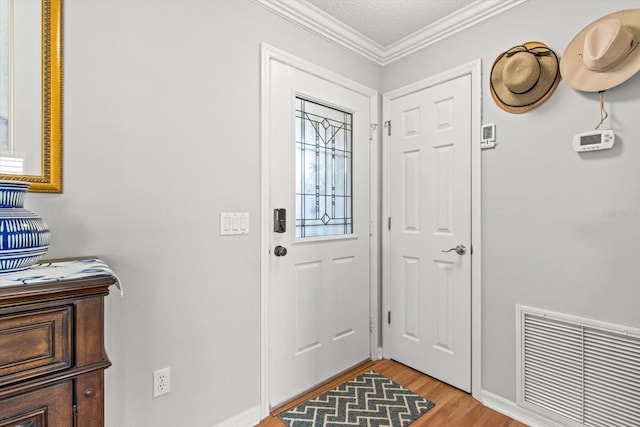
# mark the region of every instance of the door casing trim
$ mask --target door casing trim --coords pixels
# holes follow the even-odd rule
[[[473,254],[471,260],[471,392],[475,399],[482,401],[481,350],[481,266],[482,249],[481,244],[481,161],[480,134],[482,115],[482,60],[478,59],[441,73],[382,94],[383,114],[383,124],[391,118],[391,100],[467,75],[471,75],[471,241]],[[383,313],[389,312],[390,280],[389,272],[390,260],[389,248],[390,232],[386,226],[382,233],[382,289]],[[389,150],[390,138],[385,130],[382,139],[382,182],[383,196],[382,219],[390,217],[389,192],[390,179]],[[383,343],[389,342],[389,326],[385,323],[383,329]],[[390,350],[388,346],[383,346],[383,357],[390,358]]]
[[[269,401],[269,300],[270,222],[270,164],[269,160],[270,146],[270,83],[271,79],[270,68],[271,61],[277,61],[366,96],[369,100],[370,133],[369,138],[370,147],[369,206],[369,223],[370,295],[369,308],[371,325],[370,356],[377,359],[382,353],[379,337],[380,326],[378,318],[380,295],[379,289],[380,279],[377,252],[379,244],[378,221],[378,132],[377,128],[378,110],[378,92],[352,80],[264,43],[261,43],[260,123],[261,157],[261,212],[260,217],[261,241],[260,264],[261,274],[260,283],[260,414],[261,420],[269,415],[270,406]]]

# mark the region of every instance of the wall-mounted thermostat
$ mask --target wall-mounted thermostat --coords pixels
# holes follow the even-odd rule
[[[482,149],[495,147],[495,124],[490,124],[486,125],[482,125],[481,145],[480,143]]]
[[[580,152],[600,150],[608,149],[612,148],[615,140],[615,136],[612,130],[596,130],[575,135],[573,139],[573,146],[576,152]]]

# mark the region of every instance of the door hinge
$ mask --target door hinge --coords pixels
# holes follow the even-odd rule
[[[370,317],[369,321],[369,325],[370,335],[371,333],[372,335],[374,326],[373,321],[373,317]]]
[[[388,230],[391,230],[391,217],[388,217]]]
[[[73,405],[72,407],[73,417],[73,427],[77,427],[78,425],[78,416],[77,405]]]
[[[391,121],[389,120],[384,122],[384,128],[386,128],[388,132],[388,136],[391,136]]]
[[[388,311],[388,324],[391,324],[391,311]]]

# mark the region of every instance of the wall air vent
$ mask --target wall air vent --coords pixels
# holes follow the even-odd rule
[[[640,330],[563,314],[544,311],[517,305],[517,328],[519,335],[517,340],[518,392],[518,404],[567,425],[597,427],[640,427]]]

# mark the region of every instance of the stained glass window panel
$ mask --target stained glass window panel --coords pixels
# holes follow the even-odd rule
[[[296,238],[353,234],[352,208],[352,163],[353,159],[352,128],[352,114],[308,100],[296,97]]]

